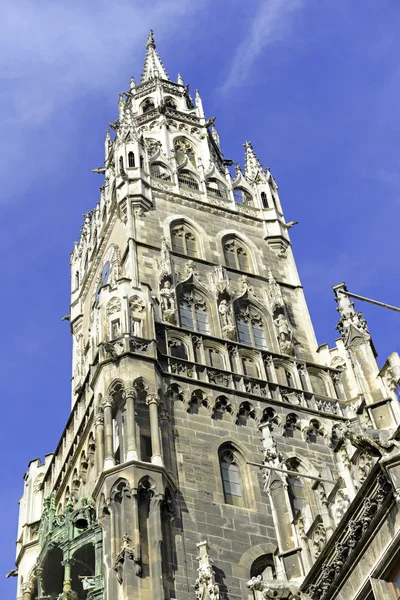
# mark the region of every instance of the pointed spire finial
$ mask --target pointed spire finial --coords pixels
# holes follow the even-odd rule
[[[148,50],[151,46],[154,50],[156,47],[154,38],[154,34],[152,29],[151,28],[147,39],[146,49],[147,48]]]
[[[130,79],[130,90],[131,92],[135,89],[136,85],[136,83],[134,78],[133,75]]]
[[[255,179],[259,171],[263,171],[263,168],[252,146],[251,142],[247,141],[244,143],[245,153],[245,178]]]
[[[152,79],[158,77],[162,79],[170,80],[164,66],[157,52],[155,43],[154,38],[153,30],[151,29],[147,39],[146,48],[146,53],[142,75],[140,84]]]
[[[184,86],[184,81],[180,73],[178,73],[177,79],[177,83],[180,85]]]

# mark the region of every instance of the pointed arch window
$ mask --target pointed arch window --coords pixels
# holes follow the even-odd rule
[[[150,173],[152,177],[163,180],[164,181],[171,181],[171,176],[168,169],[167,168],[163,163],[152,163],[150,167]]]
[[[146,113],[150,111],[155,108],[154,101],[149,98],[148,98],[143,102],[142,107],[142,113]]]
[[[180,224],[173,227],[171,232],[172,250],[193,258],[196,258],[198,255],[197,244],[197,240],[195,235],[191,229],[185,224]]]
[[[128,154],[128,164],[129,168],[134,168],[135,166],[135,157],[133,152],[131,150]]]
[[[191,289],[192,290],[185,290],[180,294],[179,301],[179,310],[181,326],[198,332],[206,334],[210,332],[209,328],[208,307],[206,302],[202,295],[195,290]]]
[[[259,371],[256,362],[253,358],[245,356],[244,357],[243,355],[242,360],[243,371],[246,376],[254,378],[259,378]]]
[[[168,97],[165,101],[165,106],[174,110],[178,109],[177,108],[177,106],[175,102],[172,98]]]
[[[226,188],[220,180],[216,178],[210,178],[206,180],[206,186],[208,193],[217,196],[221,198],[227,198],[227,190]]]
[[[232,239],[225,240],[223,244],[223,248],[225,261],[226,266],[235,269],[245,272],[250,272],[249,263],[249,259],[248,252],[240,242],[235,238],[230,238]]]
[[[264,208],[269,208],[267,195],[265,191],[261,192],[261,197],[262,203]]]
[[[122,156],[120,156],[119,159],[119,167],[120,173],[124,173],[124,161]]]
[[[220,461],[221,475],[225,501],[226,504],[237,506],[243,506],[243,500],[240,477],[240,471],[236,456],[232,449],[225,449],[220,456]]]
[[[219,350],[215,348],[207,347],[205,351],[207,359],[207,364],[214,368],[223,370],[225,367],[225,362],[223,354]]]
[[[249,206],[253,206],[253,201],[252,197],[247,191],[242,188],[237,188],[233,190],[234,198],[235,202]]]
[[[236,310],[236,317],[239,342],[249,345],[264,349],[267,348],[264,322],[260,314],[251,304],[247,303],[248,304],[240,304]]]

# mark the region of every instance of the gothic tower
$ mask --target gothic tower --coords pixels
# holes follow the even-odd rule
[[[129,90],[119,96],[118,117],[105,136],[105,164],[94,171],[104,176],[99,203],[85,218],[80,238],[71,253],[71,331],[73,339],[72,411],[55,452],[31,463],[25,477],[17,541],[18,599],[141,600],[219,600],[283,598],[324,598],[317,565],[365,485],[370,485],[373,499],[389,484],[380,463],[398,444],[393,433],[400,421],[396,390],[399,360],[394,353],[380,372],[369,332],[361,314],[356,312],[343,283],[335,288],[340,336],[335,348],[318,347],[298,275],[276,182],[269,170],[263,168],[250,142],[245,142],[244,169],[224,156],[213,118],[206,118],[198,90],[192,98],[182,80],[170,81],[150,32],[140,84],[131,79]],[[370,437],[365,441],[367,428],[387,436]]]

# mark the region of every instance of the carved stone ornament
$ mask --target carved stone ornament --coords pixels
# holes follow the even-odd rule
[[[137,295],[133,296],[129,299],[129,306],[131,311],[137,313],[141,313],[145,310],[145,305],[142,299]]]
[[[108,356],[114,359],[116,358],[123,353],[124,349],[123,344],[123,342],[113,342],[115,343],[108,342],[104,342],[102,345],[107,356]]]
[[[253,591],[256,600],[268,600],[273,599],[296,600],[300,598],[299,593],[299,589],[296,585],[290,584],[287,580],[270,578],[271,579],[264,579],[260,574],[247,582],[247,587]]]
[[[283,311],[278,313],[274,319],[274,323],[277,329],[278,336],[278,341],[280,349],[283,354],[292,355],[294,346],[293,345],[293,337],[290,325],[286,316]]]
[[[312,545],[312,553],[315,559],[320,555],[326,543],[327,538],[326,537],[326,532],[325,528],[321,522],[316,527],[313,533],[311,547]]]
[[[167,278],[164,282],[163,286],[160,290],[160,301],[163,320],[167,322],[172,324],[176,324],[176,316],[175,291],[171,288],[171,283]]]
[[[120,298],[114,297],[108,303],[106,309],[106,313],[109,318],[112,314],[122,311],[121,310],[121,302]]]
[[[206,541],[196,544],[200,551],[197,560],[199,561],[198,574],[195,584],[196,600],[220,600],[220,592],[218,584],[215,582],[215,578],[212,566],[212,562],[208,553],[208,545]]]
[[[280,309],[284,309],[284,304],[282,295],[280,287],[272,273],[271,269],[268,269],[268,275],[267,294],[272,311],[273,315]]]
[[[354,346],[364,342],[370,340],[370,335],[367,326],[367,324],[361,312],[356,312],[354,308],[354,303],[350,298],[345,284],[340,284],[334,288],[335,294],[335,300],[338,304],[337,309],[341,316],[338,323],[337,328],[340,333],[346,347]]]
[[[128,561],[134,561],[134,566],[135,574],[140,576],[142,568],[140,562],[139,557],[135,557],[135,551],[131,544],[131,538],[125,533],[122,538],[121,549],[116,558],[114,565],[114,569],[117,575],[117,579],[119,583],[123,583],[124,569],[125,565],[128,569]]]
[[[380,456],[385,455],[396,447],[396,448],[400,449],[400,443],[393,436],[393,432],[389,430],[367,429],[363,429],[356,424],[346,420],[346,423],[341,423],[337,429],[340,437],[348,439],[354,447],[369,451]]]

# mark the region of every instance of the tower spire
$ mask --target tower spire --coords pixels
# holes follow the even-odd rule
[[[143,83],[155,77],[159,77],[162,79],[170,80],[164,66],[157,52],[155,43],[154,38],[153,30],[150,30],[147,41],[146,48],[146,53],[143,70],[142,72],[141,83]]]
[[[244,145],[245,151],[245,177],[251,179],[255,179],[258,172],[264,170],[252,146],[251,142],[246,141]]]

